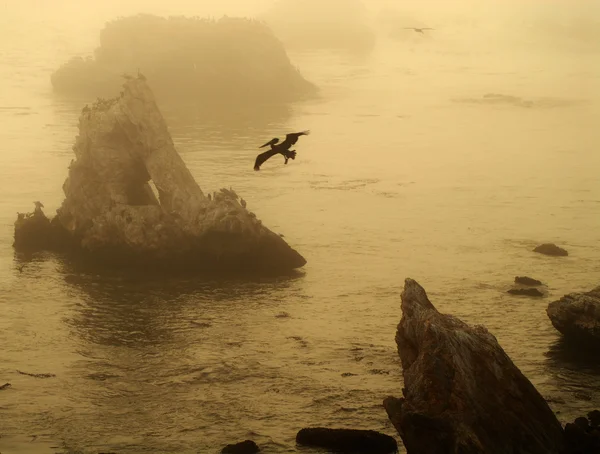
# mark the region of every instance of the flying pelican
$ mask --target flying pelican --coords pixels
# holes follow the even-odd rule
[[[270,149],[260,154],[256,158],[254,168],[255,171],[259,171],[262,164],[276,154],[282,154],[285,159],[284,164],[286,164],[290,158],[295,160],[296,154],[296,150],[289,150],[290,147],[296,143],[301,135],[309,135],[310,131],[306,130],[301,132],[287,134],[285,140],[279,144],[279,138],[274,138],[258,148],[262,148],[271,145]]]
[[[432,28],[427,28],[429,27],[422,28],[406,27],[403,29],[409,29],[413,30],[418,33],[424,34],[423,30],[435,30]]]

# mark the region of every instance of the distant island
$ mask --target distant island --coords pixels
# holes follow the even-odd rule
[[[273,6],[262,18],[289,49],[335,49],[355,51],[369,51],[375,46],[375,34],[368,22],[368,11],[361,0],[279,0]]]
[[[224,17],[218,20],[179,16],[167,18],[148,14],[141,14],[121,18],[108,22],[100,33],[100,46],[94,50],[93,57],[75,57],[64,64],[51,75],[51,82],[56,93],[83,97],[113,96],[123,84],[123,73],[136,73],[140,71],[153,81],[154,92],[159,99],[163,98],[187,100],[197,98],[204,103],[254,102],[260,99],[282,102],[294,101],[317,94],[317,87],[305,79],[291,63],[284,47],[266,24],[252,19]]]

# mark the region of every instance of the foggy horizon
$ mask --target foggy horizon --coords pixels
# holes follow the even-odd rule
[[[0,2],[0,178],[2,234],[0,245],[0,337],[4,354],[0,372],[0,453],[217,453],[230,444],[252,439],[264,453],[321,452],[296,441],[300,429],[315,427],[374,430],[397,442],[401,454],[408,451],[384,398],[403,395],[408,366],[403,370],[400,320],[420,326],[408,304],[424,304],[415,288],[422,286],[435,308],[472,326],[483,325],[538,392],[562,426],[600,407],[600,373],[597,350],[579,351],[548,307],[565,296],[596,289],[600,270],[600,133],[600,2],[547,0],[402,0],[108,0],[103,2],[22,0]],[[550,243],[559,247],[548,252],[534,249]],[[478,392],[494,395],[482,380]]]

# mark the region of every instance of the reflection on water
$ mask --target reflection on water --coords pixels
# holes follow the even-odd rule
[[[85,346],[81,359],[73,364],[69,374],[75,380],[88,382],[78,392],[77,401],[100,407],[101,411],[90,414],[84,424],[98,427],[101,434],[112,428],[133,435],[129,441],[111,442],[113,449],[126,449],[132,452],[149,445],[147,437],[151,437],[154,451],[173,452],[183,449],[194,437],[198,446],[202,446],[201,435],[205,431],[218,430],[214,418],[220,406],[228,406],[235,412],[237,396],[236,385],[243,381],[267,382],[277,374],[276,370],[261,364],[257,356],[264,348],[263,339],[247,327],[249,319],[259,306],[264,311],[271,301],[291,292],[295,280],[288,278],[249,280],[209,280],[172,278],[149,281],[138,276],[131,278],[122,276],[68,275],[65,279],[69,287],[80,296],[71,313],[64,321],[77,343]],[[216,382],[222,388],[214,401]]]
[[[600,391],[600,352],[592,348],[586,349],[579,344],[572,344],[561,338],[551,345],[546,355],[546,365],[549,376],[549,382],[557,391],[548,396],[552,407],[561,410],[559,418],[562,422],[571,422],[577,417],[586,415],[590,411],[598,406]]]

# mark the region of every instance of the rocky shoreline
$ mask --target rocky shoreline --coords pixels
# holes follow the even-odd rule
[[[521,453],[534,454],[594,454],[600,452],[600,410],[594,410],[563,427],[548,403],[504,351],[492,333],[482,326],[470,326],[454,316],[439,313],[428,297],[425,289],[412,279],[406,279],[401,298],[402,318],[397,328],[396,341],[403,372],[402,398],[388,397],[383,402],[383,407],[403,442],[407,454],[441,454],[446,453],[489,454]],[[297,444],[323,447],[333,452],[356,453],[392,453],[397,451],[392,437],[367,430],[311,428],[299,430]],[[230,446],[222,453],[259,453],[259,447],[246,441],[241,444],[239,452]],[[241,446],[251,446],[252,450],[244,451]]]
[[[168,128],[144,75],[128,78],[119,97],[94,103],[82,110],[72,163],[63,187],[65,198],[55,217],[47,218],[39,201],[32,213],[19,213],[15,225],[15,251],[20,252],[52,251],[86,257],[99,262],[201,270],[254,270],[261,268],[286,272],[304,266],[306,259],[262,223],[232,188],[206,195],[200,188],[175,149]],[[452,452],[467,454],[583,454],[599,452],[600,414],[594,410],[563,427],[548,404],[484,326],[470,326],[456,317],[438,312],[421,285],[407,278],[401,297],[402,316],[395,337],[403,372],[402,397],[386,397],[382,406],[410,454],[434,454]],[[600,286],[588,292],[570,294],[548,305],[547,313],[554,327],[568,340],[595,348],[600,338]],[[394,438],[365,429],[312,427],[301,429],[296,443],[347,452],[388,453],[398,449]],[[511,294],[544,298],[542,281],[525,276],[516,276]],[[545,255],[568,257],[568,251],[550,243],[532,250]],[[223,448],[225,453],[259,452],[253,441]],[[11,382],[0,386],[2,392],[12,392]]]

